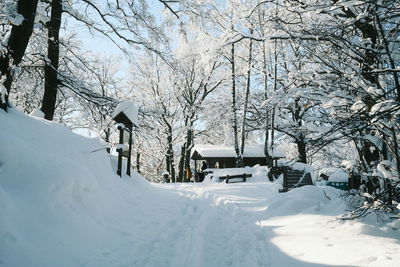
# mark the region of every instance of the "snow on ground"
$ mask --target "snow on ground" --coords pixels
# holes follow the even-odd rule
[[[307,186],[281,194],[277,193],[280,185],[255,180],[251,183],[149,184],[138,173],[131,178],[115,176],[110,163],[110,159],[104,150],[97,150],[103,146],[98,140],[84,138],[72,133],[65,127],[39,119],[34,119],[10,108],[10,114],[0,111],[0,240],[0,266],[153,266],[157,267],[210,266],[362,266],[400,266],[400,220],[380,225],[372,217],[363,222],[357,221],[337,221],[337,217],[348,208],[340,196],[340,191],[330,187],[317,187]]]
[[[197,257],[200,264],[193,264],[189,266],[383,266],[399,266],[400,260],[400,248],[399,219],[388,226],[382,226],[354,221],[348,222],[338,221],[337,217],[344,212],[347,207],[343,200],[339,197],[342,192],[330,187],[317,187],[307,186],[282,194],[277,193],[279,186],[269,183],[254,183],[191,185],[162,185],[198,202],[207,201],[209,206],[201,206],[195,202],[189,204],[194,217],[201,218],[187,221],[195,230],[186,229],[186,235],[193,241],[187,241],[192,246],[189,250],[193,255],[190,259]],[[198,230],[205,236],[198,237]]]

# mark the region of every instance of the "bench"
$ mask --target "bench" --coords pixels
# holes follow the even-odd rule
[[[247,180],[247,178],[251,178],[252,176],[252,174],[241,174],[237,175],[233,175],[219,176],[219,179],[221,182],[225,180],[226,183],[231,183],[246,182]]]

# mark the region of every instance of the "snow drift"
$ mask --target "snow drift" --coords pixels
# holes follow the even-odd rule
[[[0,265],[11,266],[75,266],[81,263],[91,266],[116,266],[122,259],[112,255],[112,248],[124,245],[131,235],[136,237],[131,240],[146,239],[150,233],[140,233],[137,226],[150,221],[142,222],[137,218],[151,218],[155,224],[161,220],[162,213],[154,216],[151,209],[143,207],[143,201],[150,205],[160,202],[154,195],[168,199],[163,191],[156,192],[140,175],[134,173],[134,177],[122,179],[113,172],[108,155],[99,140],[85,138],[73,133],[64,126],[25,115],[12,108],[6,113],[0,109],[0,215]]]

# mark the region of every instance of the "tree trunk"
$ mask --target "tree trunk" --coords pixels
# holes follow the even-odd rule
[[[185,123],[186,131],[185,142],[182,146],[181,150],[181,154],[179,164],[179,173],[178,182],[188,181],[187,180],[187,168],[190,168],[190,150],[192,145],[193,139],[192,135],[193,135],[192,131],[194,114],[193,116],[193,114],[185,118]]]
[[[136,156],[136,170],[140,175],[140,169],[141,165],[140,162],[141,154],[139,150],[138,149]]]
[[[274,145],[275,145],[274,141],[275,131],[275,117],[276,107],[274,106],[272,111],[271,120],[271,143],[270,147],[271,149],[271,153],[273,153]]]
[[[272,167],[272,158],[269,152],[270,152],[269,145],[269,112],[267,109],[266,113],[265,122],[265,134],[264,149],[264,153],[266,158],[267,164],[268,167]]]
[[[381,35],[383,44],[385,49],[386,54],[388,58],[390,64],[390,68],[392,69],[396,69],[396,65],[394,60],[392,56],[392,53],[389,48],[389,44],[388,41],[385,36],[384,30],[380,21],[380,19],[378,15],[376,15],[376,19],[379,31]],[[397,97],[396,96],[397,101],[400,101],[400,84],[398,75],[396,71],[393,71],[392,73],[396,89]]]
[[[307,163],[306,150],[306,146],[305,137],[304,133],[299,133],[299,135],[295,138],[295,142],[297,146],[299,155],[299,161],[303,163]],[[300,98],[296,98],[294,102],[293,116],[293,120],[294,120],[298,127],[302,127],[302,108],[300,102]]]
[[[380,89],[380,85],[378,79],[378,74],[375,74],[371,71],[375,68],[378,61],[378,53],[379,53],[377,48],[378,32],[374,24],[370,21],[365,19],[361,20],[362,19],[357,19],[357,16],[351,9],[346,7],[342,7],[342,11],[346,17],[353,20],[353,26],[361,32],[363,38],[371,41],[371,46],[369,49],[365,49],[364,55],[363,62],[361,62],[361,71],[362,69],[361,75],[367,80],[373,84],[374,84]],[[333,3],[336,4],[340,0],[333,0]]]
[[[361,163],[362,170],[366,172],[369,171],[370,171],[370,169],[364,158],[362,150],[359,145],[358,142],[359,142],[358,139],[354,138],[351,138],[357,151],[359,158],[359,160]],[[360,137],[362,134],[363,133],[360,133]],[[361,146],[362,148],[362,145]]]
[[[59,62],[59,33],[61,24],[62,8],[62,0],[53,0],[51,6],[51,18],[48,29],[48,60],[51,62],[46,62],[45,71],[45,87],[41,110],[45,113],[45,119],[49,120],[53,120],[56,103],[57,93],[59,83],[57,77]]]
[[[391,128],[392,134],[394,150],[393,153],[395,157],[397,172],[399,176],[400,174],[400,159],[399,148],[397,140],[398,134],[397,135],[394,127]]]
[[[278,57],[277,44],[277,40],[274,40],[274,83],[273,90],[276,91],[277,89],[277,75]],[[272,111],[271,126],[271,142],[270,149],[271,147],[271,152],[273,152],[274,145],[275,127],[275,118],[276,106],[274,106]],[[276,11],[277,12],[277,8]],[[277,13],[276,14],[277,17]]]
[[[185,169],[184,168],[184,164],[185,154],[186,144],[183,144],[181,147],[181,153],[179,163],[179,173],[177,178],[177,182],[182,182],[184,178],[184,173]]]
[[[6,95],[2,96],[0,92],[0,108],[1,108],[7,111],[8,101],[9,95],[13,81],[12,66],[17,66],[21,62],[33,30],[34,21],[38,2],[38,0],[18,0],[17,7],[17,12],[24,17],[23,22],[19,25],[14,25],[11,30],[11,32],[7,46],[7,53],[0,57],[0,70],[1,74],[0,77],[5,76],[5,80],[3,84],[6,90]]]
[[[264,153],[266,157],[268,167],[272,167],[272,157],[270,154],[270,149],[269,145],[270,139],[269,133],[270,129],[270,121],[269,119],[270,113],[267,106],[266,110],[265,123],[265,136],[264,149]],[[265,46],[265,42],[264,40],[262,45],[263,59],[263,66],[264,86],[264,101],[268,101],[268,84],[267,63],[267,55]]]
[[[168,135],[167,137],[168,147],[166,159],[167,171],[169,172],[171,179],[172,183],[173,183],[177,182],[175,180],[176,176],[175,172],[174,155],[173,146],[172,139],[173,141],[172,131],[172,127],[169,123],[167,124],[168,130]]]
[[[236,95],[236,81],[235,60],[235,46],[234,42],[231,46],[231,65],[232,87],[232,104],[233,120],[234,142],[234,147],[236,154],[236,160],[235,164],[237,168],[242,166],[243,159],[241,154],[240,153],[238,137],[238,125],[237,116]]]
[[[111,130],[110,126],[109,128],[108,126],[107,128],[103,130],[105,138],[104,136],[104,139],[107,144],[110,144]],[[106,150],[109,154],[111,150],[110,147],[107,147]]]
[[[244,106],[243,111],[243,117],[241,133],[242,134],[241,139],[241,149],[240,153],[242,158],[243,158],[245,145],[246,135],[246,118],[248,110],[248,104],[250,92],[251,78],[252,58],[252,52],[253,42],[250,38],[249,50],[248,65],[247,74],[247,78],[246,89]],[[252,34],[254,30],[250,29],[250,34]]]
[[[186,142],[185,153],[184,165],[185,173],[184,180],[185,182],[189,182],[191,177],[188,177],[188,173],[186,170],[190,169],[189,170],[191,174],[190,165],[190,154],[193,142],[193,132],[192,128],[193,126],[193,122],[191,122],[190,127],[187,132]]]
[[[299,162],[306,163],[307,163],[306,150],[306,144],[304,140],[304,136],[301,136],[301,137],[295,140],[296,145],[297,145],[299,156]]]

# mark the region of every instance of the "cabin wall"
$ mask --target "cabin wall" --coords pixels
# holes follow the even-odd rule
[[[209,168],[235,168],[235,158],[204,158],[207,162]],[[249,166],[251,167],[258,164],[266,167],[267,161],[265,158],[244,158],[244,166]]]

